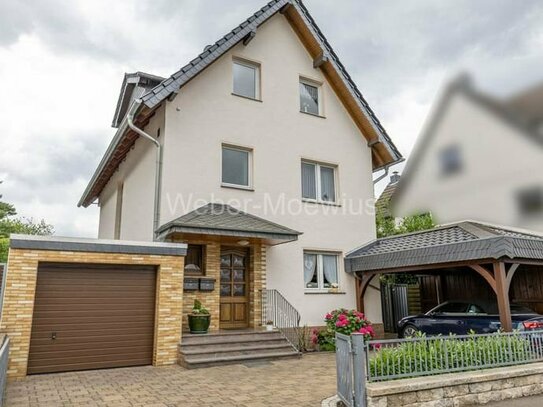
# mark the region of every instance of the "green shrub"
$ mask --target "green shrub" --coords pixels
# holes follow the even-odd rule
[[[506,335],[498,333],[488,336],[477,336],[472,333],[468,339],[459,339],[452,335],[448,337],[437,337],[427,341],[423,340],[403,342],[393,347],[381,347],[369,361],[369,368],[371,376],[401,375],[405,377],[414,377],[416,372],[425,372],[429,375],[446,371],[475,370],[496,365],[520,364],[530,359],[530,338],[518,334]],[[425,335],[418,335],[419,339]]]
[[[9,248],[9,238],[0,238],[0,263],[7,263],[7,260]]]

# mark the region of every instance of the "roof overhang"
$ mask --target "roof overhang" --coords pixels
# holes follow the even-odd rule
[[[43,236],[12,234],[10,237],[10,249],[46,250],[84,252],[111,253],[117,253],[147,255],[157,255],[180,256],[186,255],[188,245],[180,243],[152,242],[130,241],[102,239],[94,239],[74,238],[51,236]]]
[[[523,234],[509,229],[500,229],[507,231],[510,235],[500,235],[486,225],[467,222],[460,223],[420,232],[386,238],[378,239],[346,255],[345,262],[345,269],[348,273],[371,272],[390,272],[397,269],[413,269],[436,265],[454,264],[484,260],[506,260],[543,261],[543,236]],[[415,239],[420,242],[420,238],[424,233],[429,234],[451,227],[460,227],[466,232],[474,235],[472,239],[451,243],[425,244],[421,247],[416,247]],[[401,238],[404,246],[412,248],[404,249],[399,249],[392,246],[390,250],[380,253],[374,253],[372,249],[387,240],[392,240],[396,238]]]

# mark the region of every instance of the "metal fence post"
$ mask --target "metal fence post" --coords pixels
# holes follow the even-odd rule
[[[352,344],[352,353],[353,375],[354,407],[366,407],[366,359],[366,355],[364,341],[364,335],[358,334],[354,334],[351,336]]]

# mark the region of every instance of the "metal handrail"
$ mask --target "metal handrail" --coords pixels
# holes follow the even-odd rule
[[[262,326],[266,325],[268,321],[272,321],[274,326],[281,332],[292,346],[298,351],[300,351],[300,337],[299,333],[301,316],[294,306],[276,289],[267,289],[262,291]]]

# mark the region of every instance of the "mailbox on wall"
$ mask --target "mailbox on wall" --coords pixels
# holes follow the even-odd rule
[[[200,280],[199,287],[200,291],[213,291],[214,289],[215,279],[213,279],[201,278]]]
[[[197,278],[184,278],[184,290],[187,291],[194,291],[198,290],[199,286],[199,279]]]

